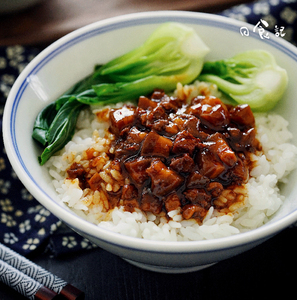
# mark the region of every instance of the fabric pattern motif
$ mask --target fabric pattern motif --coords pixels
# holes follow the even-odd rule
[[[56,293],[60,293],[61,291],[67,284],[65,281],[29,260],[28,260],[14,251],[4,245],[0,244],[0,259],[8,265],[26,275],[36,281],[47,287]]]
[[[25,274],[15,269],[8,264],[4,262],[1,262],[0,269],[0,281],[10,286],[20,294],[27,297],[27,298],[32,300],[36,299],[35,295],[41,287],[42,289],[42,284],[41,284]]]
[[[95,247],[90,242],[72,231],[62,224],[62,222],[41,205],[26,189],[17,177],[10,164],[5,151],[2,137],[1,135],[0,146],[0,242],[6,245],[20,254],[25,255],[33,251],[43,244],[51,245],[47,248],[55,255],[71,251],[75,251],[86,248]],[[5,102],[11,88],[15,80],[28,63],[39,53],[38,49],[16,45],[9,47],[0,47],[0,127],[2,134],[2,119]],[[58,232],[62,230],[63,239]],[[71,243],[65,242],[70,239]]]

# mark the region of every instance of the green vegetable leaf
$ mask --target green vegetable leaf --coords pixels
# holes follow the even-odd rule
[[[204,61],[204,58],[209,51],[209,49],[192,28],[174,22],[172,23],[166,23],[158,27],[146,41],[143,45],[124,55],[113,60],[99,68],[98,68],[93,77],[104,76],[109,79],[112,83],[105,83],[92,86],[98,96],[100,102],[105,101],[117,102],[115,101],[133,100],[141,95],[144,95],[150,92],[155,88],[163,89],[166,91],[173,90],[178,82],[185,84],[192,82],[198,76],[202,69]],[[137,90],[133,91],[134,87]]]
[[[94,77],[94,73],[78,82],[54,102],[45,107],[37,116],[33,128],[32,138],[43,146],[44,150],[39,159],[40,164],[42,165],[57,151],[63,148],[66,144],[72,138],[78,115],[80,111],[84,106],[85,103],[90,104],[95,102],[94,97],[98,100],[97,96],[92,88],[92,85],[102,82],[108,82],[104,76],[98,76]],[[101,66],[95,66],[95,70],[100,67]]]
[[[53,154],[61,149],[65,146],[68,141],[70,141],[74,133],[78,115],[84,105],[77,101],[68,101],[60,108],[47,131],[45,137],[46,143],[46,147],[39,158],[40,165],[43,165]]]
[[[261,50],[251,50],[239,54],[231,58],[212,62],[206,62],[199,77],[199,80],[211,82],[217,85],[219,89],[225,93],[238,103],[242,104],[245,103],[249,104],[254,111],[267,111],[273,108],[283,95],[286,89],[288,82],[288,78],[286,70],[278,66],[273,55],[267,51]]]
[[[76,100],[82,103],[87,104],[89,105],[98,103],[99,101],[99,99],[97,95],[94,90],[94,89],[90,88],[92,89],[88,89],[82,92],[77,95],[76,96]]]
[[[164,89],[166,91],[173,91],[176,87],[176,76],[148,76],[148,77],[130,82],[119,82],[112,84],[101,84],[93,87],[93,88],[97,95],[99,100],[95,103],[102,104],[108,104],[115,103],[123,101],[135,100],[141,95],[146,95],[153,91],[157,87]],[[163,81],[161,86],[160,83],[161,81]]]
[[[57,114],[56,107],[55,103],[51,103],[42,110],[38,115],[36,119],[34,124],[32,136],[33,138],[44,146],[47,144],[47,140],[46,136],[52,122]]]

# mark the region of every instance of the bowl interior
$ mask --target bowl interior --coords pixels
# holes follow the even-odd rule
[[[155,12],[129,15],[98,22],[76,31],[59,40],[46,49],[32,61],[19,77],[14,85],[8,98],[4,116],[4,138],[7,153],[17,174],[31,193],[46,207],[65,222],[95,236],[102,236],[106,231],[86,222],[75,215],[63,205],[56,202],[56,193],[50,183],[51,179],[44,167],[40,167],[37,160],[40,150],[33,141],[31,136],[34,120],[39,111],[47,104],[55,99],[80,79],[91,73],[95,64],[102,64],[136,47],[146,40],[150,33],[162,23],[168,21],[177,21],[193,27],[211,50],[206,59],[219,59],[231,57],[241,51],[259,48],[270,51],[275,57],[279,65],[287,70],[289,78],[289,85],[283,100],[277,106],[274,110],[286,118],[290,124],[289,129],[295,133],[297,126],[296,110],[297,103],[295,99],[297,87],[294,83],[294,73],[297,68],[297,52],[296,48],[283,40],[270,34],[270,39],[261,39],[257,32],[253,32],[252,27],[243,23],[225,18],[206,14],[183,12]],[[295,171],[290,176],[287,184],[283,186],[282,191],[287,198],[282,208],[268,224],[257,230],[259,237],[283,228],[297,219],[297,203],[296,199],[297,191]],[[241,36],[240,29],[243,25],[249,29],[249,36]],[[293,143],[297,146],[297,135],[294,134]],[[105,235],[110,238],[116,235]]]

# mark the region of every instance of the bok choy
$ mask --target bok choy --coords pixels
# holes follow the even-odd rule
[[[136,49],[102,66],[94,75],[95,77],[100,76],[104,76],[109,79],[112,83],[100,84],[92,87],[99,98],[99,102],[115,102],[134,99],[138,97],[142,94],[147,94],[156,88],[160,88],[166,91],[171,91],[176,88],[178,82],[185,84],[192,82],[200,73],[204,62],[204,58],[209,51],[209,49],[193,29],[178,23],[165,23],[156,29],[143,45]]]
[[[38,158],[40,164],[42,165],[56,152],[63,148],[71,139],[74,133],[79,113],[86,105],[78,100],[84,97],[90,98],[94,96],[91,89],[92,84],[99,83],[98,79],[93,79],[91,75],[87,77],[76,84],[69,90],[54,102],[45,107],[37,116],[34,123],[32,136],[35,141],[37,141],[44,150]]]
[[[267,111],[273,108],[281,98],[288,84],[288,78],[286,70],[278,66],[273,55],[267,51],[261,50],[251,50],[236,55],[232,58],[210,62],[206,62],[203,67],[199,80],[211,82],[217,85],[218,88],[236,102],[240,104],[249,104],[254,111]]]
[[[45,149],[38,160],[42,166],[54,153],[63,148],[73,135],[78,115],[84,105],[101,104],[107,104],[130,100],[136,100],[139,96],[149,94],[156,88],[168,91],[175,89],[177,83],[187,84],[192,82],[201,73],[205,56],[210,50],[191,27],[172,22],[161,24],[141,46],[101,66],[96,66],[93,74],[78,83],[58,99],[42,110],[37,117],[34,125],[32,137]]]

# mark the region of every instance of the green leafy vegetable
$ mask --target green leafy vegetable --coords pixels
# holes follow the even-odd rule
[[[156,88],[164,89],[166,91],[174,90],[178,82],[185,84],[192,82],[198,76],[202,69],[205,55],[209,52],[208,48],[193,29],[178,23],[165,23],[157,28],[147,40],[144,44],[132,51],[105,64],[95,72],[94,76],[104,76],[109,79],[111,83],[106,83],[93,86],[94,90],[98,96],[100,102],[108,103],[135,99],[141,95],[146,95]]]
[[[267,111],[273,108],[281,98],[287,86],[288,80],[287,71],[278,66],[273,55],[266,51],[262,50],[251,50],[239,54],[231,58],[212,62],[206,62],[203,67],[199,80],[211,82],[217,85],[219,89],[231,97],[235,102],[242,104],[244,103],[249,104],[254,111]]]
[[[42,120],[41,116],[38,117],[34,125],[33,132],[33,138],[40,142],[45,148],[40,157],[39,158],[39,163],[42,165],[56,152],[63,148],[66,144],[73,136],[76,125],[77,118],[79,113],[82,108],[83,104],[75,100],[71,101],[67,101],[57,112],[54,106],[55,103],[51,104],[44,109],[41,113],[43,116],[48,110],[49,116],[52,121],[50,125],[47,121]]]
[[[83,102],[78,101],[78,99],[90,98],[94,97],[98,98],[93,91],[89,93],[86,92],[91,90],[92,85],[97,84],[105,78],[102,77],[98,78],[94,78],[92,74],[80,81],[54,102],[45,107],[37,116],[34,123],[32,136],[44,149],[39,159],[39,163],[42,165],[56,152],[63,148],[66,144],[73,136],[78,116],[81,109],[85,106]]]
[[[47,142],[47,133],[49,129],[51,124],[55,117],[57,113],[55,103],[51,103],[51,104],[45,107],[38,115],[36,119],[34,124],[32,136],[33,138],[44,146],[46,146]]]

